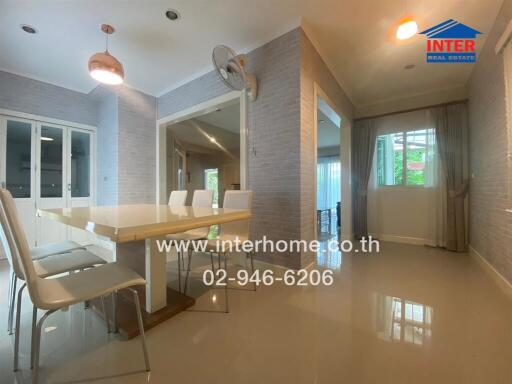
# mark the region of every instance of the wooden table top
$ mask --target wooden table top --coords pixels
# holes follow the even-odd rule
[[[100,206],[51,209],[38,209],[38,216],[54,220],[70,226],[88,231],[108,238],[112,241],[118,243],[141,240],[151,237],[155,237],[213,225],[236,221],[247,220],[251,218],[251,210],[212,208],[184,207],[171,207],[167,205],[145,204],[138,204],[134,205]]]

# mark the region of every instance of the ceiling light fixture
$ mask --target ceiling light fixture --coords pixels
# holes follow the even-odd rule
[[[165,12],[165,16],[170,20],[173,21],[177,21],[179,18],[180,20],[180,15],[178,11],[171,9],[170,9]]]
[[[117,85],[123,83],[124,79],[124,69],[122,64],[113,56],[108,52],[108,36],[114,33],[115,29],[111,26],[106,24],[102,24],[101,29],[106,35],[106,48],[105,52],[99,52],[93,55],[89,60],[88,66],[91,77],[102,83],[112,85]]]
[[[36,34],[37,32],[37,30],[35,28],[31,26],[26,24],[23,24],[19,27],[25,32],[31,34]]]
[[[54,141],[54,139],[50,137],[41,136],[41,141]]]
[[[400,23],[400,24],[397,29],[396,34],[397,39],[401,40],[405,40],[410,38],[416,34],[418,30],[418,27],[416,21],[415,21],[410,18],[404,18]]]

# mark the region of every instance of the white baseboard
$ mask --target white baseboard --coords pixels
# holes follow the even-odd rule
[[[492,266],[487,259],[486,259],[475,249],[469,244],[469,253],[482,267],[495,282],[506,295],[512,300],[512,284]]]
[[[418,245],[422,245],[426,244],[426,240],[422,238],[409,237],[405,236],[394,235],[382,234],[370,234],[372,237],[381,241],[400,243]]]

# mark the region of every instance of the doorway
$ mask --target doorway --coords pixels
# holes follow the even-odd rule
[[[94,131],[34,120],[0,115],[0,181],[2,186],[10,191],[14,198],[30,245],[34,246],[69,239],[85,244],[91,240],[86,232],[70,228],[57,222],[37,217],[37,209],[48,208],[80,207],[93,205],[94,197]]]
[[[317,238],[321,241],[329,240],[333,238],[339,238],[341,227],[341,215],[342,199],[341,195],[342,181],[340,154],[341,147],[340,143],[341,137],[341,118],[327,103],[322,97],[318,96],[317,103],[317,133],[316,186],[316,202]]]
[[[173,190],[188,190],[186,205],[191,205],[194,190],[206,189],[214,191],[213,208],[221,207],[225,190],[237,190],[241,188],[242,163],[241,158],[242,137],[241,132],[240,102],[238,98],[197,113],[190,117],[166,125],[166,153],[168,154],[166,163],[167,175],[166,181],[167,191],[167,198]]]

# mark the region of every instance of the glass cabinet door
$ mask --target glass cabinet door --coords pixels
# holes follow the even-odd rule
[[[71,163],[70,168],[71,176],[70,187],[71,197],[90,197],[90,185],[91,151],[91,134],[86,132],[72,130],[71,133],[71,148],[70,159]]]
[[[33,121],[11,117],[4,116],[0,116],[0,185],[10,191],[15,200],[19,216],[21,220],[30,246],[36,245],[36,219],[35,196],[35,124]]]
[[[6,135],[5,141],[6,145],[5,172],[5,186],[11,193],[14,198],[30,198],[32,195],[32,146],[32,123],[23,121],[11,120],[6,120]]]

